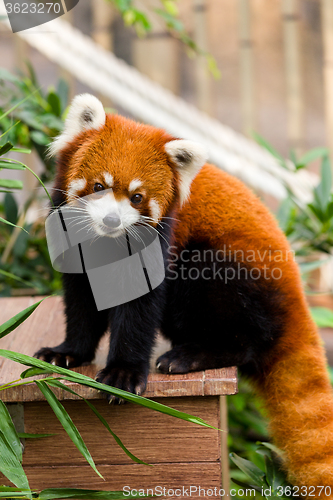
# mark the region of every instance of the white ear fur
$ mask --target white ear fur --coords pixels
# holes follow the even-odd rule
[[[106,116],[102,103],[95,97],[89,94],[76,95],[72,102],[65,122],[64,130],[53,142],[49,147],[49,153],[51,157],[60,151],[78,135],[82,132],[89,129],[98,129],[105,124]]]
[[[208,158],[208,151],[204,146],[198,143],[187,140],[175,140],[168,142],[165,146],[165,150],[173,162],[175,164],[180,177],[180,184],[179,188],[180,192],[180,200],[181,206],[185,202],[190,192],[190,187],[193,180],[201,168],[206,162]]]

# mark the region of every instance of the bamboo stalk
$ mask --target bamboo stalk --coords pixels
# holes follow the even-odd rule
[[[239,58],[240,56],[240,91],[241,99],[242,125],[243,131],[245,135],[250,136],[256,128],[256,106],[255,89],[254,66],[254,44],[252,36],[251,24],[251,7],[250,0],[238,0],[239,35],[240,45]]]
[[[212,90],[211,77],[206,67],[206,63],[203,56],[198,56],[196,59],[195,69],[196,79],[196,96],[197,106],[203,111],[213,116]],[[194,39],[198,47],[206,51],[209,51],[209,46],[207,24],[207,0],[194,0],[194,4],[193,8],[194,12],[193,19],[194,17]]]
[[[322,0],[321,3],[322,31],[324,55],[324,65],[323,69],[324,77],[325,112],[326,124],[326,130],[327,144],[329,148],[332,168],[333,172],[333,4],[332,0]]]
[[[300,154],[304,146],[304,114],[303,99],[302,76],[301,60],[300,41],[299,0],[282,0],[282,14],[284,41],[285,72],[288,115],[288,125],[287,123],[289,146]]]

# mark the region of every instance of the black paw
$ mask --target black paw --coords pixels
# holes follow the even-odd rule
[[[134,367],[119,367],[110,365],[97,373],[96,381],[140,396],[145,391],[147,382],[148,370]],[[107,394],[107,398],[110,403],[116,403],[121,404],[125,402],[124,400],[108,393]]]
[[[65,368],[73,368],[82,365],[83,362],[82,359],[77,356],[72,355],[71,353],[58,351],[57,348],[42,348],[34,354],[34,358],[35,357],[51,364]]]
[[[156,362],[156,367],[160,372],[173,374],[186,373],[193,371],[198,371],[208,369],[211,361],[205,352],[200,351],[200,349],[195,346],[187,345],[180,345],[175,347],[158,358]]]

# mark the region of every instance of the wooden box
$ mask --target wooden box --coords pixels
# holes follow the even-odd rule
[[[126,491],[143,489],[148,494],[160,493],[171,498],[202,497],[204,490],[214,490],[214,498],[222,487],[221,470],[223,466],[221,459],[221,447],[226,446],[226,433],[189,423],[134,404],[109,405],[102,394],[90,388],[72,385],[74,389],[93,403],[125,445],[132,453],[152,466],[136,464],[123,452],[97,418],[82,400],[66,392],[58,391],[57,396],[63,403],[82,436],[104,480],[100,479],[89,466],[67,435],[35,384],[1,392],[1,399],[7,403],[19,431],[38,434],[55,433],[56,436],[40,439],[26,439],[24,444],[23,465],[29,479],[31,488],[41,489],[53,487],[63,487]],[[224,395],[237,393],[237,378],[236,367],[181,375],[162,375],[151,371],[145,396],[177,409],[200,417],[216,428],[226,427],[223,411]],[[7,349],[31,355],[40,347],[58,345],[64,336],[64,318],[61,298],[51,298],[43,302],[28,320],[16,330],[0,341],[0,348]],[[0,299],[0,324],[35,302],[37,298]],[[23,367],[2,358],[0,362],[0,384],[18,379]],[[94,377],[96,372],[103,364],[106,352],[106,337],[98,349],[95,364],[79,368],[80,372]],[[158,354],[169,346],[159,343]],[[6,480],[0,477],[0,483],[9,484]]]

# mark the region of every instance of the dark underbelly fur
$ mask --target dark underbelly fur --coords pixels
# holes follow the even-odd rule
[[[163,334],[172,341],[173,346],[195,344],[202,353],[202,362],[208,368],[235,366],[242,367],[243,372],[253,374],[263,369],[271,350],[283,331],[284,321],[284,296],[271,281],[252,279],[249,273],[250,268],[242,263],[240,272],[238,263],[226,260],[222,262],[214,258],[209,262],[204,262],[204,253],[206,249],[200,245],[193,245],[187,249],[192,254],[195,249],[197,259],[199,251],[203,258],[198,258],[199,262],[176,262],[170,266],[166,278],[166,301],[161,329]],[[196,359],[194,370],[201,360]],[[173,279],[182,274],[183,279]]]
[[[250,279],[241,273],[226,283],[223,278],[227,269],[237,268],[237,262],[207,262],[173,262],[170,267],[167,242],[170,235],[164,230],[164,238],[160,239],[167,269],[165,281],[150,293],[128,303],[107,310],[97,311],[87,275],[63,275],[66,322],[66,338],[60,346],[42,348],[36,353],[37,357],[61,366],[74,367],[93,360],[98,342],[107,329],[111,329],[110,347],[106,367],[96,376],[99,381],[131,392],[142,393],[145,389],[149,368],[149,363],[157,328],[172,341],[172,350],[160,357],[157,363],[159,370],[166,373],[177,373],[236,365],[252,376],[264,371],[271,350],[284,329],[284,297],[272,281]],[[185,275],[191,269],[191,279],[174,279],[182,264]],[[206,267],[205,276],[209,275],[207,268],[211,269],[213,279],[193,278],[196,274],[201,274]],[[189,250],[205,250],[205,246],[193,244]]]

